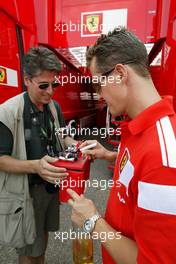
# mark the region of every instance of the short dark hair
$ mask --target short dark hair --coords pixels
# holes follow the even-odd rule
[[[124,64],[130,62],[129,64],[134,70],[137,74],[143,77],[149,77],[150,75],[149,70],[148,57],[146,49],[144,44],[132,33],[123,27],[124,28],[115,28],[111,33],[110,31],[107,35],[103,34],[99,37],[96,43],[88,49],[86,56],[87,62],[87,66],[89,67],[93,57],[96,57],[96,65],[99,72],[102,73],[107,71],[114,67],[118,63]]]
[[[54,52],[47,48],[45,47],[40,46],[36,47],[30,48],[26,55],[25,55],[23,63],[23,68],[24,74],[26,74],[29,79],[30,79],[40,74],[44,71],[54,71],[58,74],[61,70],[61,64],[58,58]]]

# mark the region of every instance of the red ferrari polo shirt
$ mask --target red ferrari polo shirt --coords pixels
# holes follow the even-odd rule
[[[165,98],[146,109],[130,122],[126,127],[122,128],[122,134],[120,150],[116,163],[113,179],[114,185],[111,189],[105,216],[106,221],[116,230],[121,232],[124,235],[136,241],[138,248],[138,256],[137,263],[142,264],[157,264],[176,263],[176,137],[176,117],[170,99]],[[108,264],[115,263],[103,246],[103,263]],[[121,184],[115,184],[117,181]]]

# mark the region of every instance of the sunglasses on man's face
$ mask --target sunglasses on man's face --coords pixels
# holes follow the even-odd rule
[[[93,83],[92,81],[92,86],[94,90],[97,94],[100,94],[101,92],[101,82]]]
[[[49,82],[45,82],[39,83],[38,84],[39,89],[43,90],[47,89],[50,85],[51,84],[52,88],[56,88],[60,86],[60,83],[59,82],[55,82],[55,81],[51,83]]]
[[[100,81],[96,83],[94,82],[92,82],[92,85],[96,93],[99,94],[101,93],[102,85],[101,81]],[[107,71],[101,74],[101,77],[108,77],[108,75],[110,75],[114,70],[116,66]],[[129,64],[134,63],[138,60],[133,59],[135,60],[130,60],[125,62],[121,62],[121,64],[126,65],[124,64]]]
[[[60,82],[59,82],[56,80],[52,82],[38,82],[33,79],[30,79],[30,81],[36,83],[37,84],[39,89],[43,90],[47,89],[51,84],[52,88],[56,88],[60,86]]]
[[[110,73],[114,71],[115,67],[112,68],[112,69],[104,73],[100,76],[100,80],[97,82],[93,82],[92,80],[92,86],[96,93],[98,94],[102,93],[101,92],[102,85],[101,80],[102,77],[107,77]]]

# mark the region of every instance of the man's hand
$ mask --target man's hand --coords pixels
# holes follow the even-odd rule
[[[45,155],[47,156],[45,156],[39,160],[37,160],[36,169],[36,173],[42,178],[46,181],[51,183],[53,184],[57,181],[55,180],[60,180],[68,176],[67,170],[64,168],[54,166],[50,164],[58,160],[59,159],[55,158]]]
[[[92,149],[87,150],[83,151],[83,155],[90,156],[92,160],[97,159],[107,159],[107,155],[108,156],[110,151],[109,151],[105,148],[96,140],[87,140],[83,142],[79,147],[80,148],[82,148],[91,144],[96,143],[96,146]]]
[[[71,205],[72,209],[72,214],[71,219],[73,222],[74,223],[80,227],[82,227],[85,220],[93,216],[97,211],[95,206],[93,202],[82,195],[79,196],[76,192],[71,189],[67,189],[67,191],[72,198],[68,200],[68,204]]]
[[[69,136],[66,136],[64,139],[64,143],[66,148],[67,148],[73,144],[77,144],[78,142]]]

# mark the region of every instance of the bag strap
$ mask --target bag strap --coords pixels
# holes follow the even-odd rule
[[[48,105],[54,121],[55,129],[55,134],[58,145],[60,145],[62,151],[66,150],[65,149],[64,139],[61,137],[61,133],[59,133],[60,127],[60,123],[59,123],[57,111],[55,106],[53,100],[48,104],[50,105]]]

